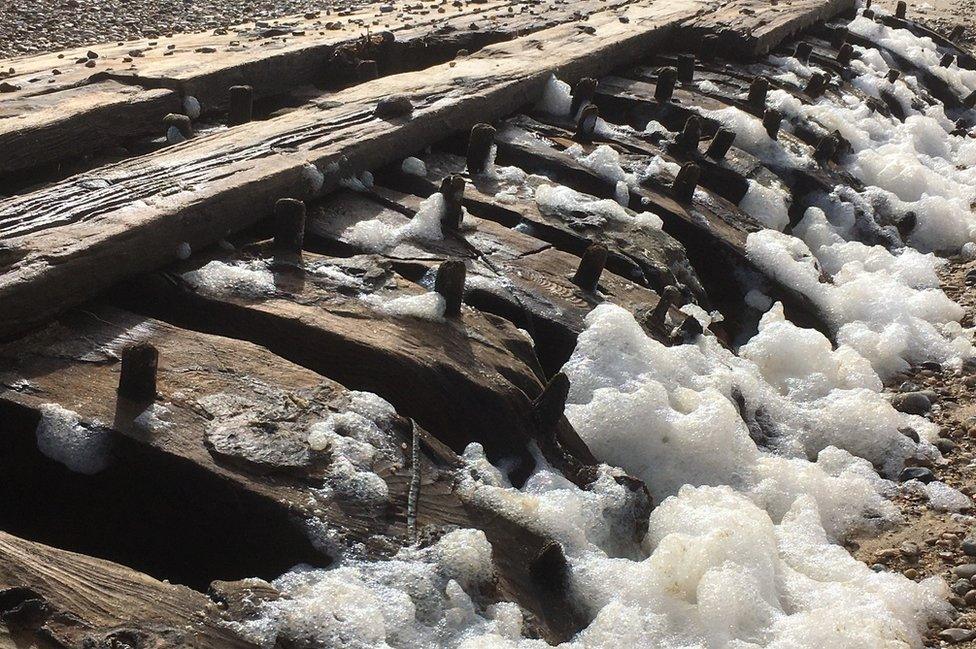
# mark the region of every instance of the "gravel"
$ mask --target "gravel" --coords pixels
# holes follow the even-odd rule
[[[0,0],[0,57],[10,57],[24,54],[142,38],[162,37],[172,33],[201,32],[252,21],[267,20],[305,13],[335,11],[366,4],[365,0]]]

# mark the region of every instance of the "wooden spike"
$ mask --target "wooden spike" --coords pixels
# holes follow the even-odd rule
[[[809,58],[812,53],[813,48],[811,44],[804,41],[802,41],[796,44],[794,52],[794,57],[804,63],[808,62]]]
[[[686,83],[692,82],[694,77],[695,61],[695,55],[686,53],[677,55],[677,76],[680,81]]]
[[[906,2],[903,0],[899,0],[896,5],[895,17],[899,19],[905,19],[906,16],[907,6]]]
[[[875,12],[873,10],[869,8],[865,8],[862,13],[862,16],[866,18],[871,19],[873,20],[875,16]]]
[[[697,152],[701,138],[702,126],[701,119],[695,115],[690,115],[686,121],[682,131],[675,140],[675,145],[680,149],[691,152]]]
[[[682,344],[694,342],[697,337],[702,335],[704,331],[699,321],[692,316],[688,316],[682,323],[672,331],[671,338],[673,344]]]
[[[813,98],[819,97],[823,93],[827,86],[828,82],[826,75],[818,72],[813,74],[809,80],[804,90],[804,93]]]
[[[673,285],[668,285],[663,289],[658,302],[648,318],[650,326],[655,327],[663,326],[666,322],[667,315],[670,308],[679,303],[682,299],[682,293],[680,289]]]
[[[951,53],[947,53],[940,59],[940,67],[950,67],[955,59],[955,56]]]
[[[569,379],[563,372],[559,372],[549,381],[538,398],[534,400],[532,408],[535,422],[541,434],[548,434],[555,430],[563,416],[570,386]]]
[[[599,115],[599,111],[596,105],[592,104],[586,104],[583,108],[578,119],[574,139],[579,142],[588,143],[592,141]]]
[[[541,590],[551,592],[561,591],[566,588],[569,567],[562,546],[554,540],[548,540],[538,554],[530,561],[529,571],[533,580]]]
[[[782,115],[778,110],[770,108],[766,110],[763,116],[762,122],[765,129],[770,138],[777,139],[782,120]]]
[[[166,128],[175,127],[185,139],[190,139],[193,135],[192,119],[186,115],[175,113],[169,113],[164,117],[163,122]]]
[[[750,86],[747,102],[753,108],[757,110],[764,109],[769,87],[769,83],[768,79],[762,76],[756,76],[753,80]]]
[[[453,174],[443,179],[441,184],[440,191],[444,198],[444,209],[441,219],[442,228],[455,231],[459,229],[463,218],[462,204],[465,184],[465,180],[461,175]]]
[[[655,99],[659,102],[664,103],[670,101],[672,96],[677,76],[677,70],[673,67],[665,67],[659,70],[655,90]]]
[[[892,68],[888,70],[886,77],[890,83],[894,83],[900,76],[900,71]]]
[[[608,248],[604,245],[600,243],[595,243],[588,246],[581,259],[577,270],[572,280],[574,284],[587,291],[592,292],[596,290],[600,278],[605,267],[608,255]]]
[[[948,37],[949,40],[954,42],[960,39],[964,35],[965,31],[965,27],[960,24],[956,24],[953,28]]]
[[[467,152],[467,168],[469,173],[473,175],[482,174],[486,170],[494,141],[496,130],[491,124],[480,123],[472,127],[469,137]]]
[[[828,135],[821,138],[818,142],[815,149],[814,158],[823,164],[829,161],[835,155],[838,144],[836,138],[832,135]]]
[[[156,380],[159,354],[156,348],[148,343],[136,343],[123,348],[121,355],[121,366],[118,393],[121,397],[136,402],[147,402],[156,398]]]
[[[849,65],[853,56],[854,51],[852,46],[849,43],[845,42],[840,46],[836,59],[840,65],[845,66]]]
[[[682,167],[676,176],[672,186],[672,190],[676,199],[683,202],[691,202],[700,177],[701,170],[699,166],[692,162],[687,162]]]
[[[735,139],[735,133],[727,129],[721,128],[716,131],[706,151],[706,156],[715,160],[719,160],[723,159],[730,149]]]
[[[293,253],[300,253],[303,247],[306,218],[306,206],[302,201],[291,198],[281,198],[275,203],[274,243],[275,249]]]
[[[591,102],[596,93],[598,83],[596,79],[589,77],[583,77],[577,83],[573,89],[572,94],[571,115],[577,115],[581,107]]]
[[[229,94],[228,124],[232,126],[244,124],[251,121],[253,116],[253,88],[249,85],[238,85],[230,87]]]
[[[445,299],[445,317],[455,317],[460,314],[465,282],[466,270],[464,262],[460,260],[447,260],[440,265],[436,273],[434,290]]]

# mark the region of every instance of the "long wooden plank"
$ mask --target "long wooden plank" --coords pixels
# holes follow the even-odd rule
[[[119,480],[143,481],[159,494],[145,518],[155,515],[174,479],[206,492],[207,500],[178,503],[187,522],[172,520],[173,526],[194,525],[202,516],[192,512],[213,500],[240,511],[238,518],[216,511],[217,538],[193,546],[169,549],[170,562],[218,547],[232,557],[250,543],[264,549],[260,567],[239,560],[235,567],[270,578],[299,562],[326,563],[312,548],[306,530],[324,529],[330,552],[358,544],[371,556],[388,556],[409,541],[407,521],[409,483],[416,467],[421,475],[416,524],[422,534],[456,526],[483,529],[493,546],[500,596],[517,602],[536,616],[540,635],[558,642],[578,630],[581,620],[563,593],[541,593],[533,584],[528,565],[549,539],[500,513],[486,510],[456,487],[460,459],[433,436],[398,415],[376,419],[377,433],[385,441],[368,440],[380,449],[370,468],[387,486],[387,495],[366,496],[329,472],[336,455],[332,446],[315,451],[307,440],[311,427],[335,415],[357,412],[347,388],[249,342],[187,330],[113,308],[101,307],[69,314],[38,333],[0,348],[0,416],[6,419],[4,449],[16,448],[11,437],[32,432],[13,425],[12,412],[20,408],[40,417],[44,404],[55,404],[76,414],[82,426],[107,428],[112,436],[112,461],[100,474],[101,492],[76,473],[74,493],[31,504],[18,518],[11,503],[0,518],[9,530],[14,525],[41,537],[49,527],[54,539],[74,538],[68,518],[104,523],[83,539],[75,538],[75,548],[91,551],[110,546],[102,537],[113,532],[114,515],[130,526],[117,531],[127,563],[146,562],[152,554],[133,529],[133,502]],[[160,351],[156,397],[153,401],[134,403],[117,396],[120,349],[134,342],[150,342]],[[376,375],[388,386],[399,380],[400,392],[423,393],[421,374],[406,374],[363,357],[350,362],[349,371]],[[4,465],[9,492],[42,479]],[[249,576],[204,562],[212,578],[233,579]],[[225,504],[215,485],[200,475],[231,484],[235,497]],[[421,464],[414,468],[411,459],[411,429],[421,437]],[[475,314],[468,314],[464,323],[485,340],[492,333],[480,328]],[[91,512],[103,499],[119,512],[100,518]],[[430,353],[451,338],[434,334],[425,349]],[[516,351],[496,349],[496,356],[512,355],[512,368],[518,365]],[[21,457],[9,457],[29,470],[37,466]],[[345,437],[352,433],[337,423],[334,432]],[[252,520],[253,529],[240,529],[241,519]],[[152,454],[148,461],[138,461],[140,451]],[[188,467],[177,471],[169,457]],[[56,493],[59,484],[43,485]],[[447,439],[454,429],[438,433]]]
[[[0,531],[0,613],[5,621],[0,627],[0,645],[18,647],[47,647],[130,646],[126,640],[134,635],[146,646],[167,649],[182,647],[197,649],[243,649],[256,647],[238,636],[220,618],[212,602],[204,595],[188,588],[159,581],[121,565],[29,541]]]
[[[717,7],[713,13],[690,20],[683,31],[683,38],[688,40],[686,46],[693,45],[705,55],[744,59],[755,58],[767,53],[786,38],[815,23],[854,8],[855,0],[792,0],[788,2],[771,2],[767,0],[747,0],[743,2]],[[703,39],[709,36],[717,37],[706,43]]]
[[[127,275],[160,266],[175,259],[182,242],[196,249],[266,216],[276,199],[283,196],[308,197],[317,191],[310,165],[326,173],[326,189],[351,172],[381,165],[482,120],[500,117],[539,97],[551,73],[571,79],[602,73],[661,42],[678,21],[695,14],[701,6],[693,0],[627,6],[628,23],[621,22],[616,11],[592,15],[584,31],[570,24],[485,49],[469,57],[421,72],[397,75],[339,92],[312,106],[266,121],[242,126],[118,164],[0,203],[0,233],[9,251],[0,284],[0,336],[8,336],[90,296]],[[380,99],[403,95],[414,103],[411,118],[380,119],[373,113]]]
[[[401,2],[394,13],[371,7],[340,18],[297,19],[286,27],[270,28],[245,27],[223,34],[205,33],[95,48],[98,59],[87,59],[87,49],[0,62],[0,69],[12,68],[19,71],[7,79],[8,88],[20,88],[0,96],[0,174],[30,168],[123,143],[129,138],[164,132],[160,121],[168,112],[183,112],[182,99],[192,95],[206,114],[226,109],[230,85],[252,85],[256,99],[279,95],[308,84],[338,87],[356,80],[358,62],[373,59],[382,73],[403,72],[450,60],[461,49],[472,50],[569,21],[588,12],[624,4],[625,0],[606,3],[590,0],[572,6],[556,5],[545,11],[534,10],[535,4],[524,0],[488,0],[483,3],[427,9]],[[167,100],[162,105],[157,97],[162,92]],[[89,61],[91,68],[76,61]]]

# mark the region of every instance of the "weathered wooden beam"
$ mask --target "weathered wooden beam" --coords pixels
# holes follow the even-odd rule
[[[0,283],[0,337],[8,336],[90,296],[126,275],[154,268],[176,258],[177,248],[204,246],[265,216],[279,196],[307,197],[321,188],[323,171],[327,189],[343,176],[393,161],[405,150],[418,150],[450,133],[502,116],[539,97],[552,73],[571,79],[602,73],[661,43],[678,22],[699,11],[696,0],[682,0],[673,4],[630,4],[624,12],[631,22],[621,22],[617,10],[592,15],[585,31],[567,24],[507,43],[491,46],[473,55],[421,72],[395,75],[327,96],[321,102],[268,121],[247,124],[57,183],[49,188],[0,202],[0,231],[19,258],[5,267]],[[401,95],[415,99],[410,118],[380,119],[372,113],[380,99]]]
[[[40,535],[48,527],[84,546],[70,526],[88,526],[90,542],[138,561],[152,560],[136,535],[123,537],[113,546],[102,537],[113,529],[106,521],[118,519],[131,526],[135,501],[129,495],[143,481],[154,511],[141,512],[141,525],[157,514],[172,487],[207,493],[207,498],[175,501],[171,526],[196,525],[208,515],[221,530],[205,550],[200,545],[167,549],[171,564],[204,551],[239,557],[246,555],[248,543],[265,559],[259,568],[238,558],[237,567],[247,574],[229,574],[217,558],[200,568],[224,579],[260,574],[269,578],[299,562],[326,564],[329,560],[312,548],[311,533],[339,552],[344,545],[360,544],[371,557],[389,556],[407,542],[407,497],[413,472],[409,456],[413,432],[421,437],[421,487],[416,507],[417,528],[472,527],[484,530],[494,550],[499,595],[517,602],[536,617],[531,624],[542,637],[558,643],[578,631],[583,622],[565,593],[542,597],[529,587],[528,558],[549,540],[499,511],[490,510],[456,487],[460,459],[431,434],[398,415],[380,416],[374,423],[385,440],[369,468],[386,484],[387,493],[367,494],[329,476],[336,449],[312,440],[313,427],[334,416],[357,411],[353,395],[344,386],[246,341],[190,331],[121,310],[100,306],[68,314],[39,332],[0,349],[0,416],[5,420],[3,468],[9,494],[31,489],[72,492],[38,502],[25,500],[24,507],[6,506],[0,519],[7,528],[19,526]],[[137,628],[154,620],[164,625],[183,618],[182,598],[195,606],[202,596],[175,585],[151,598],[156,582],[119,568],[111,572],[123,580],[114,587],[94,573],[85,584],[72,584],[73,566],[54,563],[59,569],[41,582],[18,561],[7,561],[5,537],[0,538],[0,594],[6,587],[32,587],[57,607],[79,615],[98,628],[116,618]],[[110,435],[109,463],[97,476],[45,474],[36,468],[45,463],[33,440],[33,424],[52,403],[76,413],[80,425]],[[135,403],[116,397],[122,351],[130,344],[147,341],[159,351],[158,393],[154,401]],[[198,634],[203,646],[241,646],[225,628],[209,626],[209,616],[183,630],[190,647]],[[517,350],[495,335],[493,353],[518,365]],[[396,368],[372,366],[366,356],[349,360],[363,372],[379,374]],[[400,373],[398,388],[404,394],[416,391],[418,375]],[[133,603],[128,579],[147,588],[145,602]],[[471,361],[456,344],[448,349],[461,363]],[[416,345],[424,348],[427,335],[418,324]],[[40,459],[15,457],[17,448]],[[525,397],[525,417],[531,417],[531,401]],[[108,514],[94,512],[102,500]],[[477,325],[468,313],[463,326]],[[330,429],[345,436],[342,425]],[[240,510],[234,519],[227,509]]]
[[[253,649],[257,647],[236,634],[221,618],[213,604],[204,594],[182,586],[160,581],[116,563],[66,551],[0,532],[0,617],[0,644],[13,647],[68,647],[113,646],[128,644],[125,639],[136,636],[147,645],[162,649],[224,647],[228,649]]]
[[[126,139],[151,134],[156,121],[192,96],[205,113],[221,112],[233,102],[233,88],[249,85],[256,100],[285,94],[305,85],[339,87],[362,80],[359,63],[368,59],[385,74],[414,70],[449,60],[462,48],[469,51],[571,21],[594,11],[623,6],[627,0],[585,0],[574,5],[553,5],[545,11],[532,11],[536,4],[523,0],[489,0],[478,4],[444,5],[437,10],[419,9],[407,2],[392,16],[373,6],[332,20],[295,18],[287,28],[263,29],[247,26],[226,34],[187,34],[167,39],[100,47],[95,69],[75,64],[76,57],[86,58],[83,50],[23,58],[6,62],[18,72],[6,82],[21,89],[2,97],[14,120],[0,120],[0,173],[32,167],[122,144]],[[159,93],[168,99],[168,110],[158,113]],[[231,115],[231,125],[243,122]]]

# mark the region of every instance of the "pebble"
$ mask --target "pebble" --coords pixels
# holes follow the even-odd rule
[[[954,583],[952,587],[952,591],[961,596],[966,594],[972,590],[972,585],[970,581],[966,579],[959,579]]]
[[[964,564],[957,566],[952,569],[953,574],[962,579],[972,579],[976,574],[976,564],[972,563]]]
[[[928,483],[935,480],[935,475],[930,469],[923,467],[906,467],[899,475],[899,482],[905,482],[914,479],[924,483]]]
[[[951,452],[956,448],[956,444],[947,438],[939,437],[932,443],[942,454],[946,454]]]
[[[962,551],[968,556],[976,556],[976,539],[971,538],[967,538],[962,541],[961,546]]]
[[[940,632],[938,636],[941,640],[951,643],[959,643],[968,641],[976,637],[976,631],[959,628],[948,628]]]
[[[921,392],[909,392],[892,395],[891,404],[897,410],[906,414],[925,415],[931,408],[931,402],[927,396]]]
[[[174,33],[206,32],[254,21],[275,19],[320,11],[323,5],[322,0],[196,0],[191,2],[182,0],[3,0],[0,5],[0,58],[11,56],[144,38],[155,38]],[[363,7],[368,4],[362,0],[330,0],[328,6],[334,12]]]
[[[375,111],[376,116],[383,118],[389,118],[400,117],[411,114],[413,108],[412,103],[409,98],[401,95],[386,97],[378,102]]]

